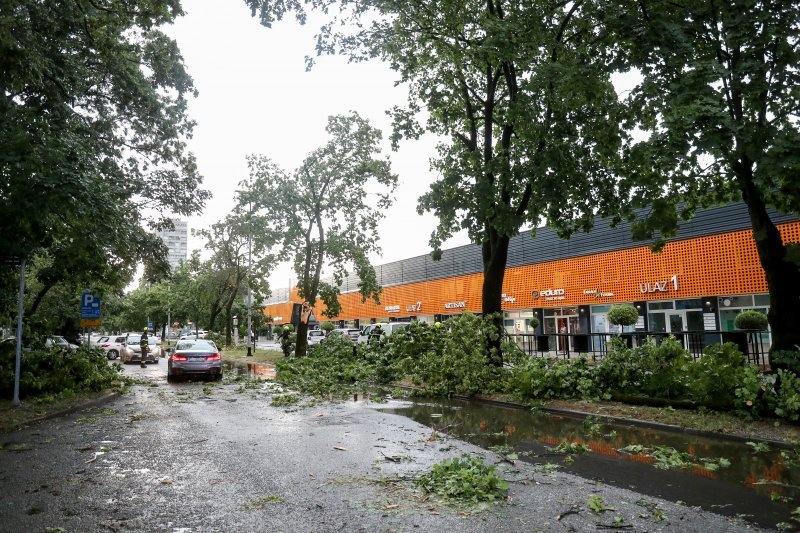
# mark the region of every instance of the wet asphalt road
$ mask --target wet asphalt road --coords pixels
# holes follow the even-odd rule
[[[502,476],[511,482],[510,501],[481,512],[466,512],[416,492],[412,481],[403,481],[429,469],[435,462],[464,453],[480,454],[489,464],[499,461],[496,454],[448,437],[432,439],[432,430],[401,416],[379,412],[380,404],[357,402],[281,407],[269,405],[280,389],[272,383],[232,381],[167,384],[165,359],[157,366],[125,366],[125,374],[141,377],[143,384],[106,403],[0,437],[0,532],[170,531],[175,532],[258,532],[429,531],[443,532],[524,531],[605,531],[620,516],[626,531],[742,531],[756,529],[740,521],[600,484],[561,472],[545,473],[528,464],[497,464]],[[593,494],[615,510],[597,514],[590,511],[586,499]],[[658,523],[650,517],[654,505],[667,516]]]

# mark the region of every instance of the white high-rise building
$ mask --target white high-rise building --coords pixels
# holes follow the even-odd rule
[[[188,245],[188,224],[186,220],[171,219],[175,228],[171,230],[168,229],[160,231],[159,236],[168,248],[167,259],[173,272],[177,270],[181,262],[187,261]]]

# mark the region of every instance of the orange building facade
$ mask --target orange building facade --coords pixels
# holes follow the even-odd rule
[[[502,305],[507,330],[512,333],[534,333],[527,320],[534,316],[540,319],[539,333],[603,333],[616,331],[604,316],[611,304],[632,303],[640,310],[640,321],[632,330],[667,332],[694,330],[729,331],[733,329],[733,317],[743,309],[767,309],[769,305],[765,275],[760,265],[751,230],[743,230],[669,241],[661,252],[653,253],[648,246],[640,246],[537,263],[534,255],[528,264],[507,268],[504,280]],[[357,292],[347,292],[341,295],[342,312],[332,320],[339,327],[357,327],[373,322],[415,319],[433,322],[454,314],[481,311],[482,272],[382,287],[380,305],[369,299],[365,303]],[[265,311],[277,324],[290,322],[293,309],[300,300],[293,289],[287,302],[267,304]],[[785,242],[800,242],[800,222],[796,221],[778,225]],[[323,321],[324,304],[318,302],[313,315]]]

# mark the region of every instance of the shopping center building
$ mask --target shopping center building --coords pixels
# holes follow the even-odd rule
[[[638,308],[640,319],[630,330],[663,333],[683,331],[733,331],[735,315],[745,309],[756,309],[766,312],[770,305],[765,276],[760,265],[745,204],[735,203],[698,211],[694,219],[680,224],[677,236],[669,240],[661,252],[653,253],[648,243],[632,240],[629,223],[610,228],[608,219],[596,219],[594,230],[561,240],[552,228],[539,228],[532,239],[530,232],[523,232],[511,239],[501,301],[508,333],[567,334],[615,332],[614,326],[608,323],[607,312],[612,304],[629,303]],[[482,263],[479,245],[466,245],[443,251],[441,261],[433,261],[428,254],[374,267],[382,289],[380,305],[371,300],[363,301],[357,290],[358,279],[350,275],[341,286],[342,313],[333,320],[340,327],[413,319],[434,322],[462,312],[481,312]],[[300,303],[296,290],[277,290],[265,306],[265,312],[276,324],[296,322]],[[800,242],[800,217],[770,212],[785,242]],[[316,317],[323,317],[324,306],[320,301],[313,312]],[[540,326],[534,331],[528,322],[531,317],[539,318]]]

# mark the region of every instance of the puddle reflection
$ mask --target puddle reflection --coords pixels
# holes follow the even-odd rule
[[[800,458],[791,451],[784,450],[785,458],[775,446],[758,452],[745,442],[711,439],[693,435],[604,422],[600,416],[586,420],[488,404],[455,400],[432,401],[426,398],[398,408],[385,408],[381,411],[399,414],[482,447],[516,453],[520,460],[536,463],[560,463],[564,469],[582,476],[647,494],[702,507],[725,515],[742,515],[751,522],[770,527],[780,522],[790,522],[790,511],[800,504]],[[569,456],[554,451],[563,443],[588,448],[589,453]],[[683,468],[674,468],[687,454],[693,456]]]

